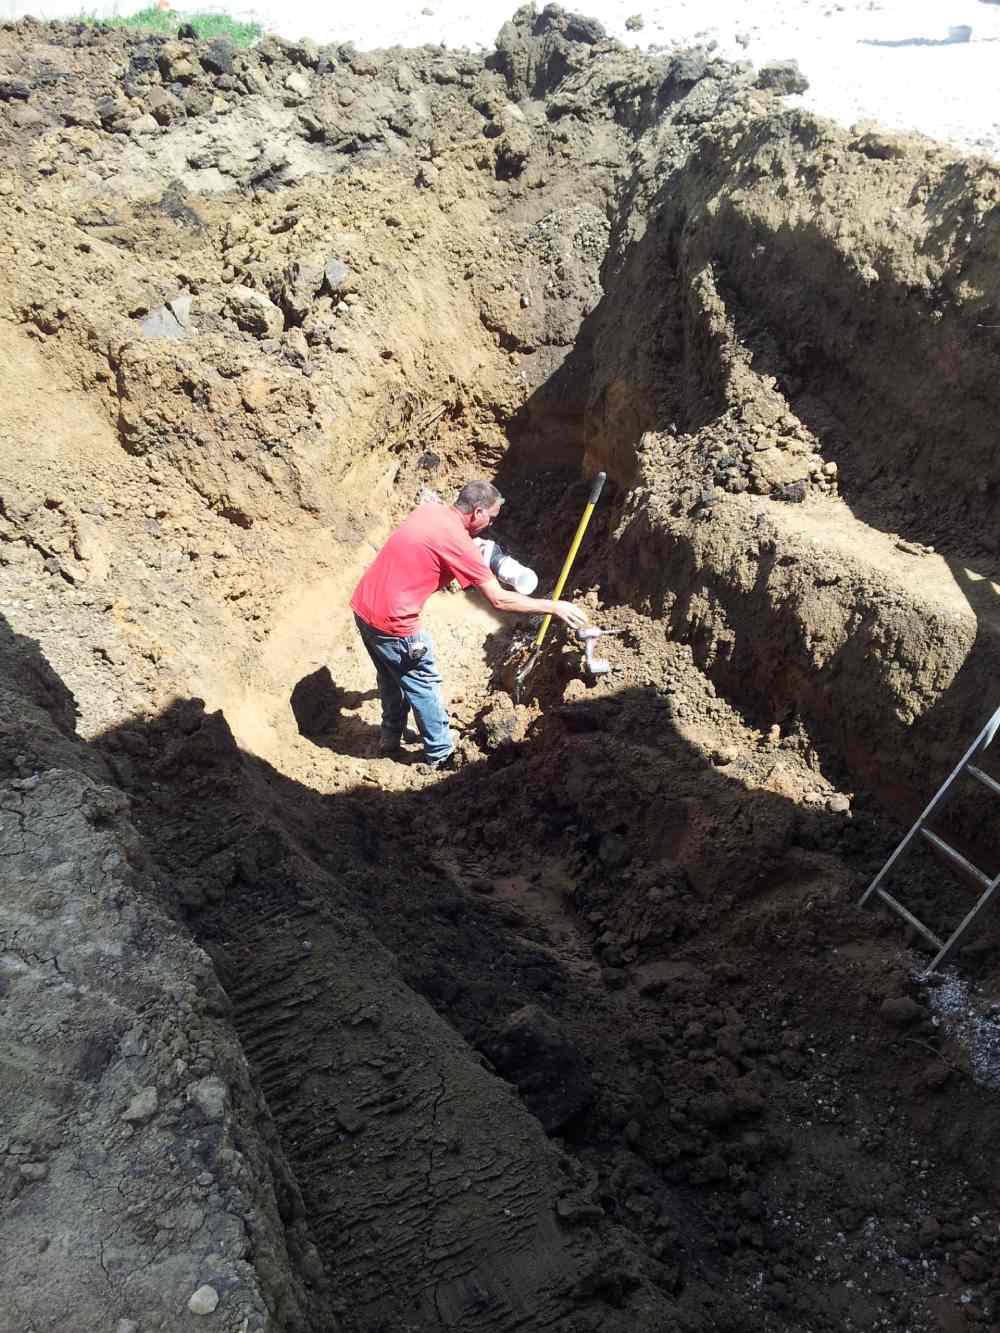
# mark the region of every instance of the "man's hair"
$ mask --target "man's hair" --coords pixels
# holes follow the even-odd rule
[[[495,486],[484,480],[475,480],[464,484],[455,502],[455,507],[463,513],[471,513],[477,509],[487,510],[498,501],[503,502],[503,497]]]

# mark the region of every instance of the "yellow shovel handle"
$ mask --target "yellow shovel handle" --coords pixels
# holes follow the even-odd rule
[[[552,600],[559,600],[585,533],[594,509],[603,488],[607,474],[601,470],[594,478],[586,506],[582,515],[552,595]],[[551,612],[544,617],[533,644],[536,650],[541,647],[552,619]]]

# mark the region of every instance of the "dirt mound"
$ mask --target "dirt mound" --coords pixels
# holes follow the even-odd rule
[[[999,184],[996,169],[869,126],[848,133],[783,106],[753,74],[701,50],[654,58],[623,49],[590,20],[553,6],[518,10],[486,59],[437,49],[369,53],[267,39],[252,50],[69,24],[0,24],[0,347],[5,393],[0,435],[1,722],[6,894],[0,991],[8,1016],[2,1138],[14,1327],[306,1329],[490,1329],[993,1328],[997,1318],[995,925],[969,942],[955,976],[921,984],[900,925],[854,908],[861,889],[986,717],[996,666],[996,272]],[[508,497],[497,538],[552,586],[598,464],[612,476],[573,579],[607,641],[612,675],[588,680],[577,646],[554,634],[527,699],[515,706],[501,686],[515,627],[455,591],[428,607],[465,766],[447,780],[420,772],[409,739],[396,759],[375,758],[379,703],[346,604],[353,584],[396,518],[417,501],[489,473]],[[906,863],[905,901],[939,928],[966,908],[930,855]],[[994,854],[983,802],[963,793],[948,833],[983,864]]]

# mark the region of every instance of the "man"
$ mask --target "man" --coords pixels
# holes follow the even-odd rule
[[[426,762],[433,770],[454,768],[454,745],[440,688],[441,682],[429,636],[420,628],[419,617],[427,597],[456,580],[463,589],[474,585],[498,611],[538,615],[551,614],[576,630],[586,624],[587,616],[570,602],[531,597],[503,588],[486,564],[473,538],[483,532],[498,515],[504,498],[489,481],[471,481],[463,487],[452,507],[433,502],[420,505],[391,535],[357,585],[350,602],[361,638],[376,668],[382,711],[380,754],[391,755],[399,751],[408,713],[412,711],[423,741]]]

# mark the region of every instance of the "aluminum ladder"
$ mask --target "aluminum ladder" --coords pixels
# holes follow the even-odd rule
[[[998,708],[958,764],[867,888],[858,905],[863,908],[874,895],[886,904],[933,945],[937,952],[923,975],[936,971],[947,959],[1000,887],[1000,872],[992,879],[926,826],[932,814],[940,808],[959,777],[966,772],[996,795],[1000,796],[1000,783],[975,765],[974,761],[991,743],[1000,728],[1000,708]],[[978,899],[946,941],[940,939],[880,885],[917,836],[922,837],[940,852],[957,868],[979,885],[981,892]]]

